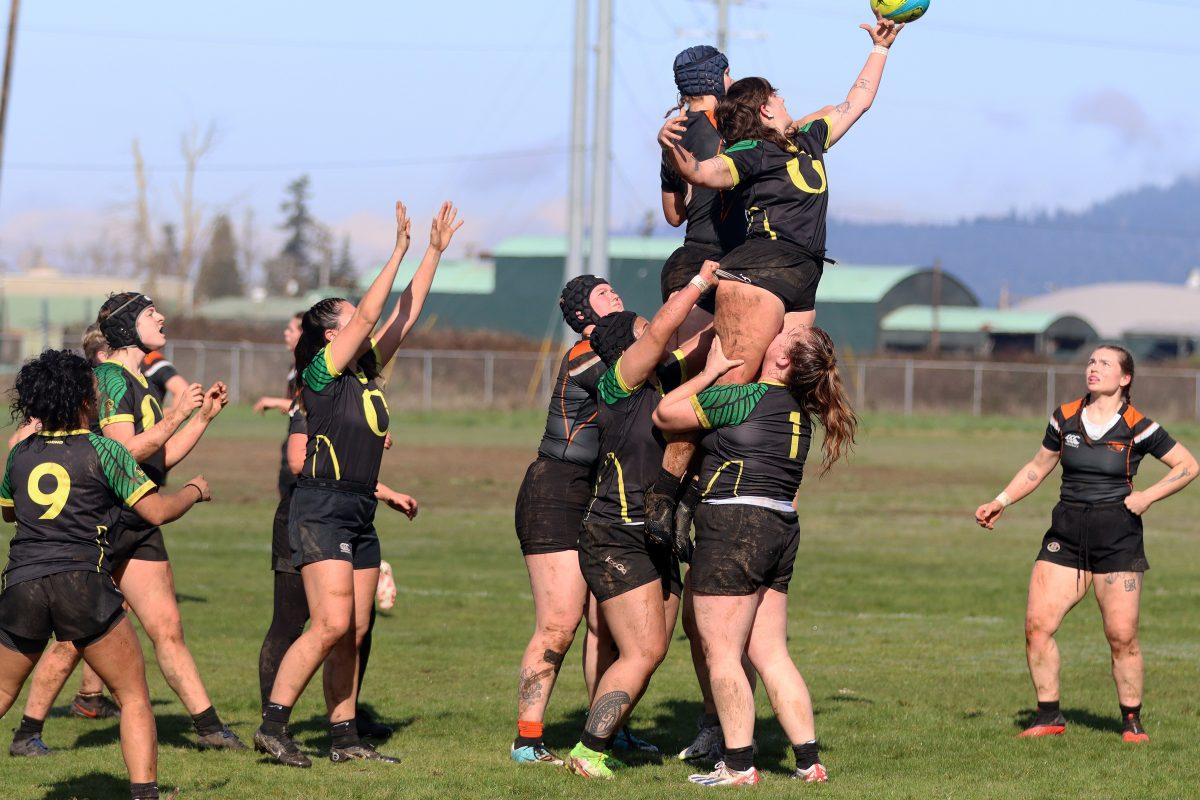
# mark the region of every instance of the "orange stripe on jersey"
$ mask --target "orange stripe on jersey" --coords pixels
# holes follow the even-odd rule
[[[704,113],[707,118],[712,125],[714,129],[719,130],[717,122],[715,115],[715,111],[710,109],[705,109]]]
[[[579,342],[569,351],[568,358],[569,360],[573,360],[591,351],[591,347],[590,340],[585,339]]]
[[[142,363],[144,367],[148,367],[159,361],[165,359],[162,353],[158,351],[152,351],[144,356]]]
[[[1060,407],[1060,411],[1064,419],[1069,419],[1079,412],[1083,403],[1083,399],[1081,398],[1074,401],[1064,404]]]
[[[1132,405],[1128,405],[1122,416],[1132,432],[1134,427],[1139,423],[1145,419],[1144,415],[1135,409]]]

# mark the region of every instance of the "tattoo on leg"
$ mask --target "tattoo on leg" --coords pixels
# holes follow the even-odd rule
[[[1115,584],[1118,578],[1117,573],[1110,573],[1105,576],[1105,582],[1107,585],[1111,585]]]
[[[518,706],[521,711],[536,703],[542,699],[544,690],[542,684],[545,679],[556,674],[556,669],[552,668],[536,672],[533,668],[527,668],[522,669],[518,689]]]
[[[550,649],[546,649],[543,655],[543,661],[555,667],[556,672],[562,664],[566,653],[560,653]]]
[[[1138,586],[1138,582],[1136,578],[1132,578],[1124,580],[1124,590],[1127,592],[1133,592],[1137,590]]]
[[[606,694],[598,700],[589,715],[586,725],[586,732],[599,738],[607,738],[614,734],[626,708],[632,705],[630,695],[621,691],[613,691]]]

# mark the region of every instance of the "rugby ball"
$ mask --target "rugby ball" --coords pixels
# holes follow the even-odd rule
[[[871,7],[883,17],[895,22],[906,23],[914,21],[922,17],[929,8],[930,0],[871,0]]]

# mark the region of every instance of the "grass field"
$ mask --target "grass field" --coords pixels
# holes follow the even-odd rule
[[[1148,666],[1145,720],[1153,742],[1136,748],[1121,743],[1107,650],[1094,603],[1080,604],[1060,634],[1067,736],[1041,740],[1014,739],[1034,700],[1024,664],[1022,623],[1027,577],[1058,483],[1011,510],[996,533],[981,532],[970,519],[976,504],[992,497],[1037,447],[1044,422],[1026,421],[871,417],[852,462],[801,489],[802,545],[791,592],[791,649],[812,690],[830,785],[810,788],[787,781],[792,755],[759,691],[760,794],[838,798],[1172,798],[1196,796],[1200,780],[1200,552],[1196,540],[1200,489],[1173,498],[1147,514],[1149,572],[1144,599],[1142,642]],[[540,434],[537,414],[406,416],[395,424],[397,447],[385,457],[384,479],[419,498],[423,510],[414,524],[382,509],[379,524],[385,557],[394,565],[400,592],[395,610],[379,620],[364,701],[401,730],[384,749],[403,758],[402,765],[334,765],[320,758],[308,772],[266,765],[250,754],[204,754],[189,746],[190,720],[153,665],[148,670],[159,720],[161,784],[180,787],[184,798],[645,798],[699,796],[712,791],[686,784],[689,767],[675,762],[631,768],[610,785],[587,783],[563,771],[512,766],[506,753],[513,733],[517,662],[532,626],[528,586],[512,527],[512,498]],[[257,653],[270,615],[269,537],[282,418],[262,419],[232,408],[178,473],[179,480],[201,471],[211,480],[218,502],[200,508],[167,533],[189,642],[220,713],[247,741],[258,723]],[[32,762],[0,756],[0,785],[9,800],[128,797],[115,725],[65,718],[66,692],[44,735],[57,756]],[[690,741],[699,705],[686,642],[678,628],[672,648],[635,715],[633,729],[670,751]],[[547,718],[547,741],[563,750],[575,742],[586,709],[576,650],[569,656]],[[303,747],[315,754],[326,742],[319,687],[313,686],[296,709],[294,726]],[[1200,447],[1200,430],[1164,421],[1187,444]],[[5,734],[18,722],[22,699],[4,719]],[[1145,465],[1142,484],[1163,474],[1157,462]]]

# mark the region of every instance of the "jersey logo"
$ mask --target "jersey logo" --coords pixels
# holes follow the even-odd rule
[[[1116,442],[1111,442],[1107,444],[1108,448],[1118,453],[1124,453],[1126,446],[1124,443]]]
[[[1048,544],[1046,548],[1048,552],[1055,553],[1059,552],[1061,549],[1061,545],[1057,541],[1053,541]]]
[[[352,549],[350,543],[344,542],[339,544],[339,552],[346,554],[352,554]]]
[[[1074,448],[1078,448],[1081,443],[1081,436],[1075,433],[1070,433],[1065,436],[1064,441],[1065,445]]]
[[[625,575],[627,572],[627,567],[623,564],[615,560],[610,556],[606,556],[604,561],[618,571],[621,575]]]

